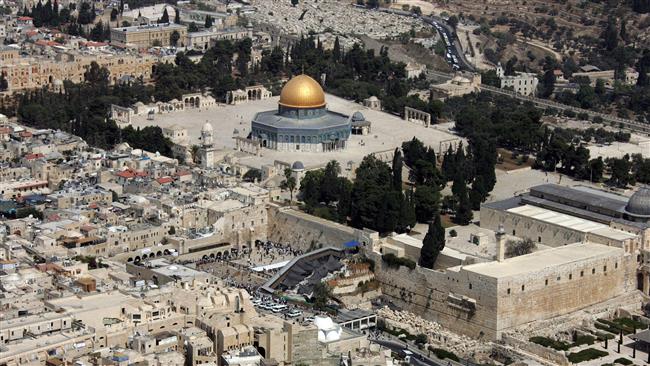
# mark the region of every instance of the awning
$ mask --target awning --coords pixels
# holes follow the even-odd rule
[[[352,248],[357,247],[359,246],[359,242],[355,240],[351,241],[344,243],[344,246],[347,248]]]
[[[639,341],[645,342],[646,343],[650,343],[650,330],[645,330],[635,334],[629,335],[629,338]]]

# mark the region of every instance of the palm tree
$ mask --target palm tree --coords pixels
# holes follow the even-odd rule
[[[290,193],[290,206],[292,205],[293,199],[293,193],[297,185],[296,178],[292,176],[292,170],[289,168],[285,168],[284,173],[285,178],[281,183],[281,188],[284,189],[288,189]]]

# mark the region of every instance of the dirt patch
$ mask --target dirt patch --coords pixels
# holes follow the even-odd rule
[[[443,58],[436,55],[432,51],[427,49],[420,45],[410,43],[405,45],[398,42],[382,41],[370,38],[366,36],[358,36],[364,44],[366,49],[373,49],[377,55],[378,54],[382,46],[388,47],[388,55],[391,60],[406,63],[417,63],[427,65],[428,68],[448,72],[451,70],[449,66]]]
[[[524,154],[514,153],[506,149],[500,148],[497,149],[498,157],[496,168],[503,171],[510,171],[529,167],[533,167],[532,166],[534,159],[530,157],[526,158]]]

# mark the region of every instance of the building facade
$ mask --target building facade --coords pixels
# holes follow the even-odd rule
[[[351,120],[349,116],[330,111],[326,108],[325,95],[320,85],[313,79],[306,75],[300,75],[291,79],[282,89],[277,111],[273,110],[257,113],[252,122],[252,140],[258,142],[261,147],[284,151],[324,152],[344,149],[351,132]]]

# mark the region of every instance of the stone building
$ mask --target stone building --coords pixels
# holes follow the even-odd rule
[[[431,98],[440,99],[446,99],[452,97],[462,96],[471,93],[480,91],[481,79],[481,74],[470,74],[456,73],[452,79],[444,83],[431,85]]]
[[[528,73],[518,72],[514,75],[506,75],[500,64],[499,64],[496,70],[497,75],[500,79],[500,87],[503,89],[507,88],[512,90],[519,94],[529,96],[533,96],[536,94],[539,81],[536,74],[532,73]]]
[[[137,48],[148,48],[156,46],[168,47],[172,45],[172,34],[177,33],[179,37],[177,45],[183,48],[187,39],[187,27],[185,26],[173,23],[162,23],[160,24],[141,25],[126,27],[122,27],[112,28],[110,38],[112,44],[116,45],[133,46]]]
[[[313,79],[306,75],[300,75],[293,78],[283,87],[277,111],[273,110],[257,113],[252,122],[252,140],[258,142],[262,147],[284,151],[323,152],[344,149],[351,132],[351,121],[348,116],[330,111],[326,108],[325,95],[320,85]]]
[[[628,275],[635,265],[634,259],[620,248],[585,242],[572,244],[499,261],[462,265],[433,270],[417,267],[413,270],[403,267],[397,270],[388,268],[377,253],[373,256],[379,266],[375,276],[382,284],[382,292],[392,300],[395,304],[436,322],[456,332],[476,338],[499,339],[503,333],[533,321],[548,319],[565,314],[624,295],[633,289]]]
[[[110,54],[98,53],[88,55],[68,52],[58,54],[53,58],[43,58],[39,57],[27,58],[15,58],[10,61],[0,63],[0,73],[5,74],[9,85],[9,91],[17,91],[33,89],[40,89],[44,87],[53,88],[57,83],[67,80],[77,83],[84,81],[84,74],[91,63],[96,62],[99,66],[108,68],[110,75],[110,82],[115,83],[123,77],[141,78],[145,81],[149,81],[156,64],[160,62],[172,62],[174,57],[160,57],[152,55]]]

